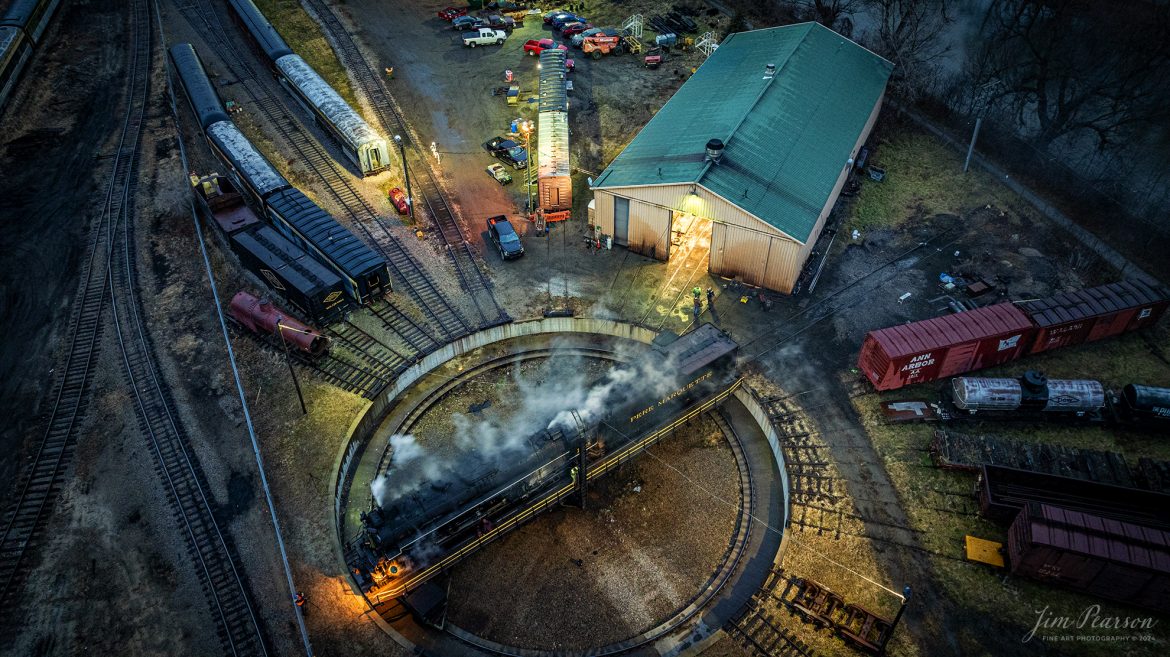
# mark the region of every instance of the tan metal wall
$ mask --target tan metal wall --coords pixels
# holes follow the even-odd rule
[[[809,239],[801,251],[799,258],[802,263],[807,259],[831,212],[848,177],[851,165],[844,165],[832,192],[826,204],[823,208]],[[864,127],[849,156],[849,160],[855,160],[860,149],[868,138],[876,121],[884,101],[885,90],[875,105]]]
[[[737,225],[715,222],[712,233],[711,249],[709,257],[709,272],[784,293],[790,293],[800,272],[803,261],[800,257],[803,245],[788,238],[777,231],[760,231]]]

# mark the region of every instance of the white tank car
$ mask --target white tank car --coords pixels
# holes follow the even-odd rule
[[[290,54],[277,59],[276,66],[313,113],[335,134],[349,157],[358,165],[364,175],[371,175],[387,168],[390,164],[387,143],[353,108],[298,55]]]

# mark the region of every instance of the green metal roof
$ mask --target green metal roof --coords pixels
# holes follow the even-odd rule
[[[892,71],[893,64],[823,26],[813,22],[731,34],[594,182],[595,189],[682,183],[696,183],[800,241],[807,241],[824,205]],[[705,144],[714,137],[723,140],[726,146],[720,164],[707,166]],[[774,78],[765,80],[766,65],[776,65]]]

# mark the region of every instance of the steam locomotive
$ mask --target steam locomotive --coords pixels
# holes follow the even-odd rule
[[[733,386],[738,345],[723,332],[708,323],[681,337],[665,333],[641,359],[618,366],[590,390],[607,390],[603,406],[612,410],[593,417],[586,410],[560,412],[547,428],[526,437],[523,456],[514,452],[492,460],[477,452],[464,453],[411,489],[383,497],[381,507],[373,500],[369,511],[361,514],[362,533],[347,549],[347,561],[359,584],[383,597],[398,597],[408,593],[487,542],[559,503],[586,481],[602,474],[639,452],[681,416],[719,401]],[[646,385],[664,370],[673,372],[669,385]],[[392,462],[386,476],[391,487],[398,475]]]

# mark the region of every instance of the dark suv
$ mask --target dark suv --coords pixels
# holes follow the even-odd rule
[[[507,260],[521,257],[525,253],[520,237],[504,214],[487,219],[487,223],[490,236],[492,241],[498,249],[502,259]]]
[[[528,158],[526,150],[514,141],[497,136],[484,143],[484,147],[491,155],[517,169],[522,169],[526,167],[528,163]]]

